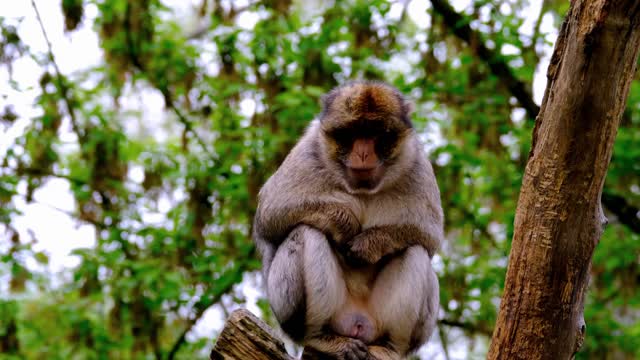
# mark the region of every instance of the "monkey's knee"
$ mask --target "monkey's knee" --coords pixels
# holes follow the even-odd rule
[[[311,335],[317,333],[339,309],[343,307],[346,301],[346,287],[343,274],[334,250],[324,234],[313,228],[307,228],[305,232],[305,243],[303,260],[304,264],[304,279],[307,303],[307,329]]]
[[[369,347],[369,351],[373,359],[378,360],[400,360],[403,358],[397,352],[384,346],[379,346],[375,345]]]
[[[412,309],[417,309],[420,305],[415,298],[439,296],[438,292],[439,288],[438,281],[431,265],[431,259],[426,249],[421,246],[412,246],[406,250],[403,254],[394,258],[383,268],[376,281],[374,291],[376,296],[374,298],[377,307],[384,308],[389,304],[396,304],[388,310],[400,311],[407,306]]]
[[[372,298],[374,310],[382,323],[383,330],[389,334],[390,340],[402,354],[413,351],[423,344],[430,336],[436,324],[439,301],[439,285],[437,277],[431,265],[431,259],[426,249],[420,246],[409,247],[402,255],[391,260],[389,264],[383,269],[376,282]]]
[[[420,299],[419,314],[411,334],[408,352],[413,352],[418,350],[431,336],[437,324],[437,319],[439,307],[439,282],[436,274],[431,265],[431,257],[419,251],[415,251],[408,260],[408,266],[419,266],[422,274],[419,281],[422,281],[422,292],[423,296]]]
[[[266,278],[267,288],[267,296],[274,314],[284,331],[295,340],[300,340],[304,336],[306,307],[305,300],[305,290],[303,272],[304,237],[305,233],[304,226],[293,229],[284,242],[278,247],[272,261]]]
[[[341,273],[336,258],[330,245],[324,234],[317,229],[304,225],[295,228],[277,250],[272,262],[267,279],[267,295],[274,313],[283,330],[293,339],[297,341],[302,340],[305,336],[319,332],[330,316],[342,305],[345,291]]]

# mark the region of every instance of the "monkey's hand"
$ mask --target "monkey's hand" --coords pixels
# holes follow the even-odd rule
[[[382,232],[370,231],[372,229],[368,229],[357,235],[345,243],[343,254],[349,264],[356,265],[375,264],[382,258],[383,254],[382,244],[385,242],[386,234]]]
[[[403,224],[401,225],[387,225],[377,226],[366,229],[346,243],[344,247],[344,255],[348,262],[355,264],[376,264],[382,257],[396,253],[414,245],[421,244],[426,235],[417,227],[409,224]]]
[[[340,244],[344,243],[348,239],[350,239],[360,231],[361,227],[359,220],[351,210],[341,205],[329,203],[318,203],[314,204],[310,204],[306,206],[306,212],[302,213],[299,223],[314,227],[321,231],[331,238],[335,243]]]
[[[256,232],[263,238],[272,243],[279,245],[293,229],[300,225],[306,225],[318,229],[337,244],[343,243],[360,232],[361,224],[351,209],[339,204],[324,202],[304,202],[297,204],[292,204],[285,206],[270,206],[259,207],[256,217],[255,226]]]

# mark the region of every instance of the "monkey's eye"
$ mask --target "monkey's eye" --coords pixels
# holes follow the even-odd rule
[[[398,140],[398,136],[396,132],[390,130],[386,130],[377,137],[375,147],[377,152],[381,158],[385,159],[389,158],[394,149],[397,145]]]
[[[351,144],[353,140],[353,134],[347,129],[343,129],[337,128],[339,129],[334,129],[328,132],[328,136],[336,142],[339,146],[344,147],[349,147]]]

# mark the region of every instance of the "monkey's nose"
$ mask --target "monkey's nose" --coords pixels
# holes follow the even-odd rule
[[[365,151],[365,152],[358,153],[358,155],[363,163],[364,163],[369,156],[368,152]]]

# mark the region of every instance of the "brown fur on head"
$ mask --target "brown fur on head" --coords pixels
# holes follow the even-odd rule
[[[408,102],[397,89],[383,82],[365,81],[354,81],[335,88],[323,97],[322,127],[326,130],[338,126],[343,126],[347,123],[363,119],[389,121],[389,125],[395,126],[399,129],[413,127],[409,117],[413,109],[412,103]]]
[[[344,184],[350,193],[374,193],[389,185],[402,174],[402,170],[408,167],[403,165],[413,158],[413,149],[410,143],[414,135],[413,126],[409,118],[412,106],[397,89],[385,83],[368,81],[355,81],[336,88],[323,97],[324,108],[320,120],[320,128],[322,135],[326,165],[341,173]]]

